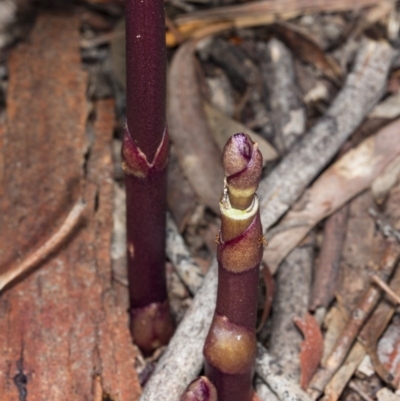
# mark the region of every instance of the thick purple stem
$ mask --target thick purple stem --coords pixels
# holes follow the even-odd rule
[[[262,230],[257,197],[255,193],[260,179],[262,168],[262,157],[256,144],[245,134],[236,134],[228,142],[224,150],[223,160],[226,178],[224,192],[220,202],[221,218],[221,230],[219,235],[217,257],[219,266],[217,302],[213,320],[204,347],[204,353],[206,361],[205,371],[207,376],[216,387],[219,401],[251,401],[253,392],[252,383],[256,350],[256,327],[257,293],[259,269],[263,251],[262,246]]]
[[[165,169],[154,173],[144,178],[131,175],[126,177],[127,211],[127,228],[128,272],[130,291],[131,308],[142,307],[154,302],[163,302],[167,299],[165,269],[165,226],[166,194],[167,185],[165,178]]]
[[[127,122],[122,149],[127,198],[127,255],[131,313],[131,331],[135,342],[146,354],[150,353],[156,348],[167,343],[173,331],[173,325],[169,312],[166,287],[165,270],[166,195],[167,183],[168,137],[166,126],[165,110],[166,94],[166,61],[164,0],[126,0],[127,96]]]
[[[150,162],[152,161],[159,145],[166,125],[165,109],[166,105],[166,56],[164,0],[126,0],[125,6],[126,18],[126,32],[127,82],[127,126],[134,140]]]

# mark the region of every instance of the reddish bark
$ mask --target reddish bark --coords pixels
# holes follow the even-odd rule
[[[304,318],[293,317],[296,325],[302,333],[304,337],[304,340],[301,345],[300,360],[301,373],[300,384],[301,388],[305,390],[317,369],[322,357],[323,351],[323,337],[319,325],[313,316],[308,313],[307,312]]]
[[[112,225],[112,169],[111,144],[114,126],[113,101],[101,101],[96,106],[96,118],[93,142],[88,145],[85,131],[87,112],[87,78],[82,68],[79,44],[79,19],[69,16],[41,15],[27,40],[11,52],[8,68],[10,75],[7,103],[7,123],[4,144],[0,149],[0,160],[4,158],[3,181],[3,194],[0,198],[0,269],[6,269],[11,261],[37,247],[57,229],[77,199],[83,195],[88,205],[85,225],[74,231],[65,243],[34,271],[5,291],[0,298],[0,398],[9,401],[17,401],[25,398],[30,401],[101,399],[107,395],[115,401],[133,401],[138,399],[140,390],[134,366],[136,353],[127,328],[127,314],[117,303],[111,280],[110,250]],[[84,169],[85,151],[90,150]]]

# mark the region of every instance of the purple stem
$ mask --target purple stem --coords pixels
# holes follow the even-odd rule
[[[166,204],[168,147],[169,145],[165,114],[166,90],[166,58],[164,0],[126,0],[127,96],[127,122],[122,149],[127,199],[127,255],[131,316],[131,331],[135,342],[147,355],[156,348],[167,343],[173,331],[173,324],[169,311],[166,287],[165,262]]]
[[[125,10],[126,14],[126,51],[127,73],[127,125],[133,139],[151,163],[161,140],[166,124],[166,56],[164,0],[126,0]]]
[[[259,268],[262,256],[262,230],[257,197],[255,193],[259,183],[262,169],[262,157],[257,145],[246,134],[236,134],[228,142],[224,149],[223,160],[226,178],[224,192],[220,202],[221,218],[221,230],[219,234],[217,256],[219,266],[217,299],[214,317],[204,347],[205,363],[205,372],[207,376],[216,387],[219,401],[251,401],[253,392],[252,381],[256,352],[256,321]]]

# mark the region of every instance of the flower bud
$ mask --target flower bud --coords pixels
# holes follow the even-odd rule
[[[226,184],[231,204],[233,208],[243,210],[248,208],[252,202],[260,180],[262,169],[262,155],[258,148],[258,144],[253,142],[248,134],[240,133],[232,136],[225,146],[223,153],[223,162],[226,178]]]
[[[182,396],[180,401],[217,401],[217,394],[215,386],[211,383],[207,377],[202,376],[191,383],[186,391]]]

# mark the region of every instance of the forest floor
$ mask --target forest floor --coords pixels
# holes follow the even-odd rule
[[[168,118],[171,147],[168,183],[167,276],[171,309],[176,322],[205,324],[213,295],[201,291],[193,298],[206,276],[213,289],[212,269],[220,223],[218,204],[223,187],[221,151],[230,135],[246,131],[258,144],[265,160],[259,195],[266,242],[259,288],[259,352],[254,383],[259,399],[273,401],[312,401],[322,396],[324,401],[400,401],[400,111],[400,8],[395,0],[266,0],[255,2],[228,0],[166,0],[166,39],[168,50]],[[0,401],[88,400],[95,401],[136,401],[147,384],[142,400],[159,401],[150,396],[156,381],[166,393],[163,401],[179,401],[179,392],[201,371],[183,366],[172,381],[167,366],[175,363],[187,343],[202,348],[202,333],[187,340],[178,327],[176,340],[146,359],[132,341],[128,326],[128,298],[126,264],[125,196],[120,150],[125,117],[125,45],[123,0],[93,0],[64,2],[0,1]],[[202,363],[201,352],[190,357]]]

